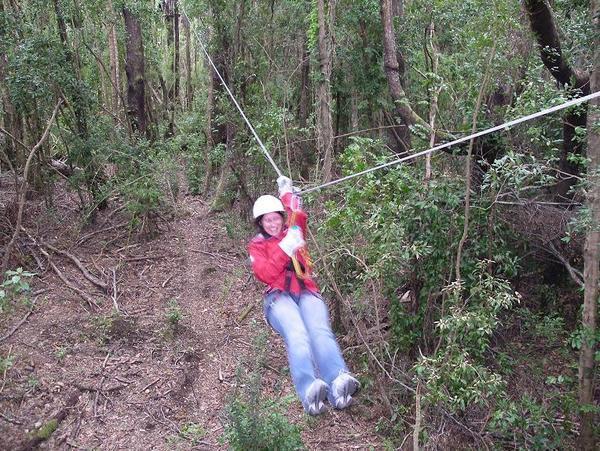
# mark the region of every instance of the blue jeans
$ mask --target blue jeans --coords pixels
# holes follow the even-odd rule
[[[301,400],[305,399],[306,392],[311,383],[318,377],[326,382],[330,387],[333,380],[341,373],[348,371],[335,337],[331,329],[327,307],[320,297],[307,290],[301,292],[299,296],[275,290],[266,295],[264,306],[266,319],[273,329],[283,337],[287,351],[290,371],[297,393]]]

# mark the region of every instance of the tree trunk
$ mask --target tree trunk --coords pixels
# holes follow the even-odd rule
[[[309,55],[307,38],[304,38],[302,42],[301,62],[300,63],[301,67],[300,94],[298,115],[299,127],[302,128],[307,128],[307,121],[309,113],[310,91],[310,57]]]
[[[113,93],[112,98],[112,103],[113,113],[115,117],[115,120],[122,116],[119,101],[121,95],[120,91],[121,87],[119,58],[116,28],[116,24],[111,21],[109,30],[108,43],[109,47],[110,69],[110,75],[112,83],[112,89]],[[114,8],[113,10],[112,0],[109,0],[108,8],[111,19],[114,15]]]
[[[72,95],[72,104],[76,119],[76,124],[79,137],[84,141],[88,139],[88,133],[87,116],[84,108],[85,102],[81,95],[81,93],[76,86]],[[53,0],[57,23],[59,36],[64,50],[66,61],[73,69],[77,74],[77,72],[73,55],[68,44],[66,26],[60,5],[58,0]]]
[[[317,0],[319,32],[318,36],[319,64],[319,81],[317,85],[317,146],[319,153],[323,158],[322,181],[326,182],[330,181],[332,177],[333,153],[333,134],[331,110],[332,101],[331,90],[332,53],[333,51],[332,34],[332,30],[334,15],[335,1],[331,0],[328,3],[328,11],[325,10],[325,0]]]
[[[213,168],[211,158],[211,154],[214,148],[213,129],[213,122],[215,105],[214,92],[214,82],[215,78],[214,74],[214,70],[207,61],[206,68],[209,74],[208,80],[207,93],[206,118],[206,139],[205,166],[204,183],[202,193],[205,198],[208,194],[208,192],[213,173]]]
[[[524,4],[529,20],[531,28],[537,41],[542,62],[560,85],[571,89],[571,94],[575,97],[590,94],[589,76],[572,67],[562,53],[559,34],[554,19],[553,12],[547,0],[525,0]],[[579,109],[575,108],[565,114],[563,121],[563,146],[559,164],[561,172],[555,192],[558,201],[563,201],[568,197],[568,192],[577,181],[577,177],[580,173],[580,166],[569,161],[569,154],[582,155],[584,147],[582,143],[578,141],[575,135],[575,128],[586,126],[586,112],[579,113]]]
[[[192,75],[191,46],[191,37],[190,24],[187,17],[183,17],[182,22],[184,29],[185,38],[186,42],[185,53],[186,82],[186,87],[185,104],[188,110],[192,110],[193,98]]]
[[[141,29],[140,24],[137,18],[127,7],[123,7],[123,14],[127,38],[126,39],[126,71],[128,87],[127,93],[128,109],[128,113],[132,128],[143,135],[147,135],[147,126],[145,106],[145,83],[144,54]]]
[[[579,404],[582,409],[580,419],[581,423],[580,448],[586,450],[596,450],[594,428],[597,424],[594,420],[594,392],[595,352],[598,345],[595,341],[597,322],[597,310],[599,291],[600,271],[599,267],[600,259],[600,99],[596,98],[590,102],[588,118],[588,157],[590,162],[588,172],[589,189],[587,202],[592,221],[586,236],[584,248],[584,299],[582,325],[584,339],[581,346],[579,369]],[[595,40],[593,66],[593,72],[591,78],[591,92],[600,92],[600,0],[592,0],[591,5],[592,21]]]
[[[173,11],[174,46],[173,74],[174,78],[174,93],[173,97],[175,101],[175,103],[179,102],[180,98],[180,44],[179,17],[178,0],[174,0]]]
[[[400,69],[397,57],[397,50],[393,25],[392,0],[380,0],[380,9],[383,28],[384,58],[384,68],[391,96],[395,104],[396,112],[406,126],[418,124],[428,128],[428,123],[418,116],[411,107],[400,80]]]

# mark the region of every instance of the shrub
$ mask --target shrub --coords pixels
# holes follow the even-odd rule
[[[261,371],[265,364],[266,334],[262,333],[257,336],[254,341],[254,355],[250,357],[248,370],[247,374],[242,367],[238,367],[236,390],[226,408],[227,419],[225,429],[224,438],[229,444],[232,449],[241,451],[274,449],[281,450],[296,450],[304,448],[302,443],[299,427],[289,422],[285,415],[286,408],[291,401],[290,397],[277,400],[267,399],[261,395]]]
[[[0,286],[0,313],[7,311],[11,307],[11,302],[21,296],[25,296],[30,291],[30,287],[28,280],[36,274],[32,273],[23,270],[22,268],[17,268],[19,269],[6,271],[5,275],[5,279]]]

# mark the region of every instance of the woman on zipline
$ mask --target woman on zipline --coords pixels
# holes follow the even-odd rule
[[[307,216],[300,206],[300,198],[293,193],[292,180],[281,175],[277,181],[279,189],[280,199],[270,195],[263,195],[256,200],[253,207],[253,216],[259,232],[250,242],[248,248],[255,276],[261,281],[268,285],[264,301],[264,311],[267,321],[273,329],[283,337],[287,351],[291,375],[298,395],[307,413],[311,415],[321,414],[325,409],[324,401],[326,397],[334,408],[343,409],[354,403],[352,396],[359,387],[359,383],[349,372],[330,326],[327,308],[310,273],[310,262],[305,250],[304,234],[307,222]],[[286,212],[289,218],[287,226],[284,221]]]

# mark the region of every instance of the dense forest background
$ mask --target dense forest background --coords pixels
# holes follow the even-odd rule
[[[29,248],[31,216],[52,211],[57,190],[67,189],[76,201],[80,227],[93,223],[101,212],[119,205],[136,240],[155,240],[177,211],[176,198],[182,186],[220,212],[248,222],[253,199],[275,190],[275,175],[204,53],[205,49],[282,171],[307,188],[600,90],[599,1],[595,0],[454,1],[450,0],[161,0],[0,0],[1,184],[13,187],[12,195],[0,199],[0,241],[4,284],[0,299],[3,316],[19,298],[18,268],[38,272]],[[352,348],[352,361],[371,397],[361,401],[382,407],[376,429],[391,447],[426,447],[435,435],[452,434],[439,425],[449,423],[473,438],[470,446],[508,448],[594,448],[598,431],[597,330],[599,238],[599,103],[597,99],[558,113],[304,196],[312,221],[311,247],[337,329]],[[0,354],[5,376],[9,355]],[[235,233],[251,237],[250,225]],[[44,209],[27,209],[35,201]]]

